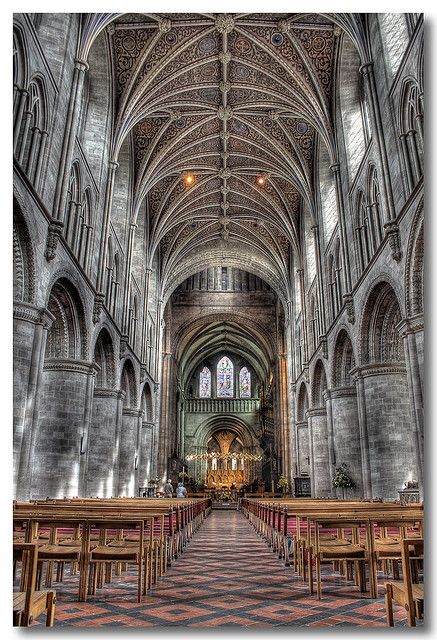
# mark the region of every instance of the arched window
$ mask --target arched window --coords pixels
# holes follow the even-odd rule
[[[82,206],[80,225],[78,236],[78,244],[76,250],[76,254],[80,263],[86,272],[88,270],[88,260],[90,253],[90,246],[92,229],[91,220],[91,197],[90,188],[87,187],[84,192]]]
[[[370,258],[369,241],[369,232],[367,222],[368,222],[364,196],[362,192],[360,191],[357,196],[355,218],[356,221],[355,226],[355,235],[358,270],[360,274],[364,270],[368,263]]]
[[[400,137],[409,190],[412,191],[422,175],[423,171],[423,115],[422,94],[419,93],[419,89],[415,81],[409,80],[404,84],[401,103],[400,126]]]
[[[208,367],[204,366],[200,373],[199,380],[199,396],[202,398],[211,398],[211,373]]]
[[[370,170],[369,179],[369,203],[368,207],[369,213],[368,217],[370,226],[373,248],[373,252],[376,252],[383,239],[383,232],[381,215],[380,192],[376,169],[373,166]]]
[[[243,367],[240,371],[239,376],[239,381],[240,397],[251,397],[251,375],[247,367]]]
[[[219,362],[217,366],[217,397],[233,397],[234,391],[233,373],[234,369],[233,365],[230,359],[225,355]]]

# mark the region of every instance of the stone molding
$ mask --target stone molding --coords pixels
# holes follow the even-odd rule
[[[48,310],[44,308],[41,309],[29,303],[14,301],[13,306],[13,318],[16,320],[21,320],[29,322],[33,324],[42,324],[45,329],[50,329],[51,326],[55,318],[53,314]]]
[[[329,390],[329,396],[331,400],[339,398],[348,397],[356,397],[356,390],[355,386],[351,386],[349,387],[342,387],[334,388]]]
[[[122,415],[125,416],[141,417],[141,416],[143,413],[143,411],[141,410],[129,408],[123,408],[122,411]]]
[[[360,378],[394,374],[406,374],[406,366],[399,363],[376,363],[372,364],[362,365],[351,370],[350,374],[353,381],[356,382]]]
[[[423,313],[421,313],[416,315],[409,318],[404,319],[396,326],[402,338],[409,334],[414,334],[424,330],[424,317]]]
[[[146,420],[142,422],[142,428],[148,429],[150,430],[154,428],[156,424],[155,422],[147,421]]]
[[[94,391],[94,397],[108,398],[112,397],[118,399],[122,396],[120,390],[108,389],[100,388],[96,388]]]
[[[43,371],[66,371],[88,375],[95,375],[100,368],[96,363],[79,360],[52,358],[54,359],[49,359],[44,362]]]
[[[296,424],[296,428],[308,428],[308,422],[306,421],[299,421],[294,424]]]
[[[307,417],[324,416],[326,416],[326,407],[316,407],[314,408],[310,408],[305,411]]]
[[[64,225],[62,221],[54,219],[50,223],[48,228],[46,244],[45,255],[47,261],[52,261],[55,257],[59,239],[61,236]]]

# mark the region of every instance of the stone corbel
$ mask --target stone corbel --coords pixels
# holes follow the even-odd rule
[[[122,359],[127,355],[129,350],[128,347],[128,343],[129,337],[126,335],[122,335],[120,339],[120,346],[119,355],[120,359]]]
[[[399,230],[397,223],[393,221],[384,224],[384,228],[389,242],[392,257],[396,262],[400,261],[402,256],[401,245]]]
[[[101,314],[103,307],[105,296],[103,293],[96,293],[95,296],[94,300],[93,313],[93,324],[97,324],[100,320]]]
[[[355,313],[353,297],[351,293],[347,293],[343,295],[343,299],[345,303],[346,309],[347,319],[350,324],[354,324],[355,322]]]
[[[46,258],[49,262],[55,258],[59,237],[61,236],[63,227],[63,222],[59,220],[52,220],[49,225],[47,236],[45,255]]]
[[[325,336],[320,336],[320,344],[323,358],[327,360],[328,358],[328,348],[327,337]]]

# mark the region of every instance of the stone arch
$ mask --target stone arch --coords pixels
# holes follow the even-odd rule
[[[144,420],[148,422],[153,422],[154,417],[153,394],[149,383],[146,381],[143,388],[141,399],[141,408],[143,412],[144,416]]]
[[[323,362],[319,359],[316,363],[313,373],[313,379],[311,389],[311,399],[313,408],[318,407],[325,407],[325,400],[322,395],[327,388],[327,379],[325,369]]]
[[[307,389],[306,384],[302,381],[301,385],[300,385],[297,397],[297,408],[296,417],[297,421],[306,421],[306,412],[308,408],[308,393]]]
[[[230,415],[218,415],[206,419],[197,429],[193,437],[193,441],[196,446],[205,447],[210,437],[217,431],[225,429],[233,432],[241,438],[244,446],[249,447],[260,446],[251,428],[247,425],[245,421],[239,417]]]
[[[120,382],[120,388],[125,395],[123,403],[124,407],[134,409],[137,404],[137,394],[136,377],[134,367],[130,359],[126,359],[123,365]]]
[[[423,312],[424,274],[424,229],[423,206],[422,200],[412,222],[408,244],[405,271],[405,305],[407,317],[413,316]]]
[[[405,358],[403,345],[397,326],[402,318],[400,306],[394,290],[388,282],[382,281],[375,285],[368,297],[364,308],[363,319],[361,327],[361,364],[389,362],[403,362]]]
[[[28,80],[28,52],[25,34],[24,33],[20,25],[14,23],[13,32],[13,77],[14,87],[19,88],[17,89],[27,88]]]
[[[106,328],[102,328],[96,340],[94,351],[94,361],[100,368],[96,375],[96,388],[103,389],[115,389],[115,359],[113,343],[111,336]]]
[[[66,277],[61,277],[55,282],[50,291],[47,308],[55,317],[48,334],[45,358],[85,359],[87,350],[87,335],[84,308],[81,298],[75,286]]]
[[[355,360],[352,343],[349,335],[343,327],[338,334],[335,344],[332,368],[332,379],[334,388],[351,386],[352,382],[350,374],[351,369],[355,366]]]
[[[13,294],[14,300],[31,303],[34,302],[35,292],[35,270],[34,253],[32,243],[27,224],[20,207],[14,196],[13,203]]]

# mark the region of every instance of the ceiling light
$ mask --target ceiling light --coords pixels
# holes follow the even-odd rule
[[[185,176],[184,181],[184,182],[186,186],[190,186],[193,185],[195,179],[193,175],[189,174]]]
[[[257,183],[259,186],[263,186],[265,183],[265,177],[263,176],[259,176],[257,179]]]

